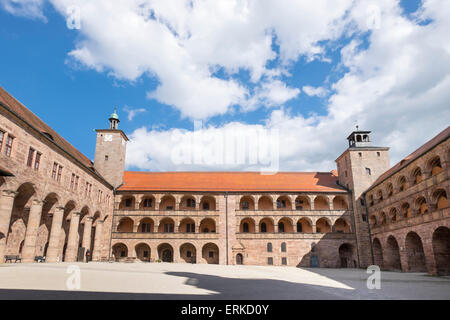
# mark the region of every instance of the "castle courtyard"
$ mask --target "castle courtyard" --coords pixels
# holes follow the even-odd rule
[[[389,300],[404,299],[450,299],[450,277],[437,277],[419,273],[381,272],[381,290],[367,290],[367,280],[369,276],[364,269],[338,269],[255,266],[237,266],[154,263],[146,264],[108,263],[71,264],[61,263],[57,264],[47,263],[45,264],[0,264],[0,299],[12,300],[31,299],[44,300],[53,299],[62,300],[69,299],[146,300],[223,300],[227,299],[240,300],[272,300],[363,299],[385,299]],[[79,267],[80,289],[70,290],[67,285],[69,279],[77,274],[75,266]]]

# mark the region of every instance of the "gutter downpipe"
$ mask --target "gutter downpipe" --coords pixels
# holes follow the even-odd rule
[[[226,265],[229,265],[229,243],[228,232],[229,234],[228,227],[228,192],[225,193],[226,207]]]
[[[364,203],[366,214],[367,219],[366,219],[368,227],[369,237],[370,248],[371,252],[372,264],[375,265],[374,252],[373,248],[372,239],[371,229],[369,221],[369,215],[366,198],[366,193],[363,193]]]

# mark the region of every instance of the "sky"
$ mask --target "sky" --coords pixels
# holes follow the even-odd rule
[[[390,147],[392,165],[446,128],[450,121],[450,2],[446,0],[318,0],[314,1],[288,0],[157,1],[153,0],[0,0],[0,85],[47,123],[89,158],[93,159],[95,150],[95,129],[107,128],[109,116],[116,108],[121,120],[120,127],[129,137],[126,165],[128,170],[171,171],[228,170],[256,170],[274,165],[280,171],[330,171],[336,168],[335,160],[348,146],[346,138],[356,127],[372,131],[372,145]]]

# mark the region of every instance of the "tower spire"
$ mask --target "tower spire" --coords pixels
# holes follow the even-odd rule
[[[117,113],[117,108],[114,108],[114,113],[112,114],[111,115],[109,119],[110,123],[110,129],[113,130],[118,130],[118,125],[120,122],[119,117]]]

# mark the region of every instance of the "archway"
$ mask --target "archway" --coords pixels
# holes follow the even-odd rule
[[[294,232],[292,220],[290,218],[284,217],[278,221],[278,232],[281,233],[292,233]]]
[[[187,263],[193,263],[193,264],[197,263],[196,259],[197,251],[194,245],[190,243],[184,243],[180,248],[180,257]]]
[[[214,197],[210,196],[203,196],[200,202],[200,209],[203,210],[208,211],[206,210],[215,211],[216,209],[216,200]]]
[[[125,217],[120,220],[118,225],[117,228],[117,232],[128,233],[134,232],[133,231],[134,226],[134,222],[131,218]]]
[[[317,233],[329,233],[332,231],[331,228],[331,224],[328,218],[320,218],[316,223],[316,227]]]
[[[317,196],[314,201],[314,209],[317,210],[330,210],[330,208],[329,204],[328,199],[322,196]]]
[[[274,223],[272,219],[270,218],[265,218],[261,220],[260,223],[259,228],[260,226],[260,232],[263,233],[273,233],[274,231]]]
[[[244,261],[243,255],[240,253],[236,255],[236,264],[238,265],[242,265],[244,264],[243,260]]]
[[[128,249],[126,245],[122,243],[118,243],[114,245],[112,249],[113,251],[113,255],[116,261],[121,260],[119,259],[124,259],[128,257]]]
[[[196,227],[195,222],[193,219],[189,218],[185,218],[180,222],[179,231],[181,233],[196,233]]]
[[[254,233],[255,231],[255,223],[253,219],[249,218],[246,218],[242,220],[240,226],[240,232],[243,233]]]
[[[351,233],[351,229],[350,225],[347,221],[347,220],[343,218],[338,218],[340,219],[337,219],[334,225],[334,231],[338,233]]]
[[[308,197],[304,196],[298,196],[295,201],[296,210],[301,211],[307,210],[311,210],[311,207],[310,202]]]
[[[162,262],[171,263],[173,262],[173,247],[169,244],[165,243],[160,245],[159,245],[157,251],[158,249],[158,254],[159,258]]]
[[[302,233],[313,233],[312,224],[309,218],[301,218],[297,223],[297,232]]]
[[[347,210],[348,208],[348,206],[346,200],[341,196],[336,196],[333,200],[333,206],[334,210]]]
[[[166,211],[176,210],[175,209],[175,205],[176,201],[174,197],[170,195],[167,195],[161,198],[159,210]]]
[[[385,263],[385,265],[386,269],[390,270],[401,271],[401,266],[400,253],[398,243],[396,239],[392,236],[389,236],[389,237],[386,244],[386,249],[384,253]]]
[[[273,210],[273,201],[271,197],[267,196],[261,196],[258,202],[258,210],[262,210],[269,211]]]
[[[145,218],[141,220],[138,228],[138,232],[141,233],[150,233],[154,232],[154,221],[150,218]]]
[[[174,225],[175,227],[175,222],[170,218],[164,218],[160,223],[158,228],[158,232],[161,233],[173,233],[175,232]]]
[[[410,272],[425,272],[427,271],[423,246],[421,239],[415,232],[409,232],[406,237],[405,244],[406,251],[408,262],[408,268]]]
[[[347,243],[343,243],[339,248],[339,255],[340,261],[339,261],[341,269],[342,268],[355,268],[356,266],[356,261],[354,257],[354,249],[352,245]]]
[[[432,239],[432,243],[435,262],[437,273],[439,275],[450,275],[450,229],[446,227],[439,227],[434,231]]]
[[[245,196],[241,198],[240,203],[240,210],[255,210],[255,204],[253,198],[249,196]]]
[[[374,263],[382,269],[384,266],[383,253],[381,243],[378,238],[375,238],[373,241],[374,262]]]
[[[217,245],[213,243],[209,243],[205,245],[202,250],[202,255],[203,259],[205,259],[208,264],[219,264],[219,249]]]
[[[206,218],[202,220],[200,224],[200,232],[203,233],[216,233],[216,224],[214,220],[210,218]]]
[[[150,246],[144,243],[139,243],[141,244],[136,245],[135,250],[137,259],[138,259],[143,262],[150,262],[151,256],[151,251]]]

